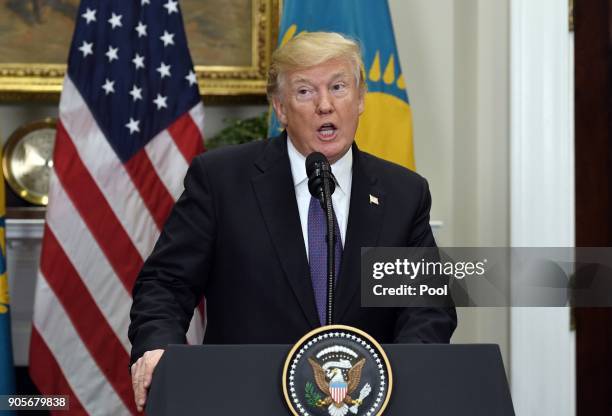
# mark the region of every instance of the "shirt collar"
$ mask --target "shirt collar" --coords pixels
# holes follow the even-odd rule
[[[336,186],[345,194],[347,193],[349,184],[351,179],[353,158],[352,151],[350,148],[341,158],[331,165],[333,174],[336,179]],[[287,136],[287,146],[293,180],[294,186],[296,187],[306,180],[307,182],[307,176],[305,166],[306,157],[301,154],[294,146],[291,139]]]

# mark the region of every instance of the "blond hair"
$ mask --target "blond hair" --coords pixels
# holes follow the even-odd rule
[[[272,55],[271,64],[268,72],[267,89],[267,95],[269,100],[278,95],[285,74],[290,71],[312,67],[334,59],[346,59],[353,68],[354,76],[360,90],[365,92],[366,86],[364,68],[359,43],[336,32],[302,32],[277,49]]]

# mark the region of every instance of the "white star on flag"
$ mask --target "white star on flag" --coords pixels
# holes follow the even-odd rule
[[[139,22],[135,29],[138,33],[138,37],[146,36],[147,34],[146,29],[147,31],[147,25],[145,25],[141,22]]]
[[[135,84],[132,89],[129,93],[132,96],[133,100],[133,101],[137,101],[138,99],[142,99],[142,94],[141,96],[142,90],[142,88],[138,88]]]
[[[79,48],[79,49],[83,54],[83,58],[91,54],[93,54],[93,42],[91,43],[89,43],[85,41],[84,40],[82,44]]]
[[[126,127],[130,130],[130,134],[132,134],[135,132],[139,132],[140,130],[139,125],[139,121],[134,119],[130,117],[129,123],[128,123],[124,126]]]
[[[197,80],[195,72],[193,70],[189,72],[189,73],[185,78],[189,83],[190,86],[196,84],[197,82]]]
[[[86,12],[82,14],[82,17],[86,20],[87,24],[96,21],[96,10],[87,8]]]
[[[165,47],[169,45],[174,45],[174,39],[173,41],[174,36],[175,35],[164,30],[164,33],[160,38],[164,44],[164,48]]]
[[[105,84],[101,87],[104,89],[106,95],[110,94],[108,93],[113,93],[115,92],[114,87],[114,81],[110,81],[108,78],[105,80]]]
[[[121,21],[122,17],[122,15],[117,15],[114,13],[112,13],[112,17],[107,21],[112,25],[110,26],[114,29],[117,27],[121,27],[122,25]]]
[[[173,13],[178,13],[178,5],[177,1],[169,0],[168,1],[168,2],[164,4],[164,6],[168,11],[168,13],[169,15]]]
[[[154,101],[153,101],[156,105],[158,110],[162,108],[167,108],[167,102],[166,104],[167,98],[168,97],[160,95],[159,93]]]
[[[170,77],[170,70],[171,66],[166,64],[162,62],[160,66],[160,67],[157,68],[157,70],[160,74],[162,79],[166,76]]]
[[[144,68],[145,67],[144,62],[144,56],[142,56],[137,53],[136,53],[134,58],[132,60],[135,66],[135,69],[142,68]]]
[[[118,48],[115,48],[109,45],[109,47],[106,53],[106,55],[108,58],[109,62],[111,62],[118,59]]]
[[[150,0],[141,0],[141,6],[142,6],[150,4]]]

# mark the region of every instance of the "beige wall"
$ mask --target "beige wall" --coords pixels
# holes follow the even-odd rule
[[[438,244],[442,246],[509,246],[509,0],[429,0],[389,0],[403,72],[407,81],[414,117],[414,129],[417,170],[429,180],[433,198],[432,219],[442,221],[444,226],[437,232]],[[452,342],[491,342],[500,344],[508,369],[509,317],[507,308],[462,308],[459,312],[459,327]]]

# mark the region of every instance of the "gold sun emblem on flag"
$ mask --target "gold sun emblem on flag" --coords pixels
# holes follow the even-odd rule
[[[0,276],[0,314],[4,314],[8,312],[9,297],[8,284],[8,280],[6,274]]]

